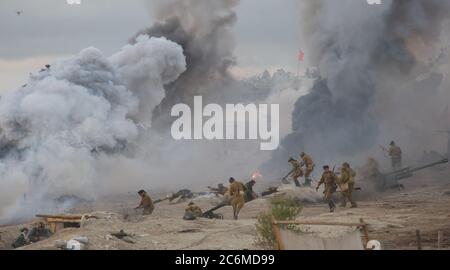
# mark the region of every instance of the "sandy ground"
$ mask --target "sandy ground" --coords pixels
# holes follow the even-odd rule
[[[180,250],[199,249],[228,250],[259,249],[255,242],[256,233],[255,228],[256,217],[260,212],[268,209],[267,199],[259,199],[247,204],[242,211],[238,221],[232,220],[232,207],[224,207],[216,212],[224,214],[224,220],[199,219],[194,221],[183,221],[182,217],[186,203],[172,204],[165,202],[158,204],[153,214],[146,217],[132,214],[128,221],[123,218],[123,213],[134,213],[130,209],[137,204],[138,198],[130,193],[122,196],[112,196],[104,198],[90,205],[80,205],[73,212],[88,212],[97,215],[100,219],[91,219],[80,229],[67,229],[59,231],[50,239],[22,248],[26,249],[55,249],[55,240],[68,240],[76,236],[88,236],[89,242],[88,249],[116,250],[139,249],[164,250]],[[433,170],[426,173],[421,173],[405,181],[406,189],[368,196],[360,194],[358,200],[359,207],[355,209],[345,208],[338,208],[335,213],[328,213],[326,204],[318,203],[305,205],[298,220],[337,221],[356,222],[362,217],[369,225],[370,238],[381,241],[383,249],[417,249],[416,230],[421,230],[423,249],[436,249],[438,230],[444,233],[443,249],[450,249],[450,179],[448,171],[439,171]],[[0,227],[0,248],[7,249],[18,232],[20,226]],[[204,198],[195,201],[203,209],[208,209],[216,205],[221,200]],[[122,229],[131,235],[132,244],[109,235]],[[298,194],[312,194],[311,190],[298,190]]]

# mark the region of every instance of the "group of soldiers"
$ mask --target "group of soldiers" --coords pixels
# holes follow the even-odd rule
[[[344,162],[340,168],[340,172],[336,173],[333,167],[332,171],[329,165],[323,166],[323,172],[315,191],[318,191],[321,185],[324,185],[324,199],[329,206],[330,212],[334,212],[336,208],[336,204],[333,200],[333,194],[339,191],[341,194],[341,207],[346,207],[348,202],[350,202],[352,208],[356,208],[357,204],[352,196],[355,189],[355,182],[356,172],[353,170],[348,162]],[[313,160],[310,155],[303,152],[300,154],[301,162],[291,157],[288,161],[292,166],[292,170],[288,176],[292,177],[296,186],[301,186],[298,179],[304,176],[305,180],[303,186],[307,187],[311,187],[312,181],[310,177],[315,167]],[[383,149],[388,153],[391,158],[391,163],[393,172],[402,168],[402,149],[393,141],[391,141],[389,149]]]
[[[337,190],[339,188],[342,195],[342,201],[341,206],[346,207],[348,201],[350,202],[352,208],[356,208],[357,205],[352,196],[354,188],[356,174],[347,161],[341,165],[340,173],[335,173],[334,170],[330,170],[330,166],[328,165],[323,166],[323,173],[315,191],[318,191],[321,185],[324,184],[324,200],[329,204],[330,212],[334,212],[336,206],[333,200],[333,195]],[[310,155],[303,152],[299,155],[302,161],[300,162],[291,157],[288,161],[292,166],[292,170],[290,174],[294,181],[296,186],[300,187],[300,181],[297,179],[304,176],[305,180],[303,186],[307,187],[311,187],[312,181],[310,177],[315,167],[313,160]]]
[[[346,207],[349,201],[352,208],[356,208],[357,204],[352,196],[355,189],[355,182],[356,172],[353,170],[348,162],[344,162],[341,167],[339,172],[335,172],[334,168],[331,170],[329,165],[323,166],[323,172],[316,188],[316,192],[324,184],[324,199],[329,206],[330,212],[335,212],[336,206],[332,196],[338,191],[341,195],[341,207]],[[234,219],[238,220],[239,214],[245,203],[253,200],[257,198],[257,194],[253,191],[253,187],[257,182],[253,179],[245,184],[235,180],[232,176],[229,180],[229,188],[225,187],[223,184],[219,184],[217,188],[208,187],[213,194],[224,196],[227,202],[232,206]],[[313,186],[311,176],[315,168],[315,164],[311,156],[303,152],[300,155],[301,162],[291,157],[288,161],[292,166],[292,169],[288,176],[292,177],[296,186],[301,187],[299,178],[304,177],[305,180],[302,186],[309,187]],[[394,170],[400,169],[402,165],[402,150],[393,142],[391,142],[389,150],[386,150],[391,157],[392,166]],[[143,209],[143,215],[151,215],[155,207],[152,200],[143,189],[138,192],[142,200],[136,209]],[[185,209],[184,219],[191,220],[202,216],[202,209],[193,202],[190,202]]]
[[[52,235],[52,232],[48,229],[46,227],[44,222],[40,221],[36,222],[31,230],[25,227],[20,230],[20,234],[15,240],[12,245],[13,248],[19,248],[32,243],[35,243],[48,238]]]
[[[225,187],[223,184],[219,184],[217,188],[208,187],[215,194],[224,196],[226,201],[232,206],[234,219],[238,219],[239,214],[245,203],[253,200],[257,198],[257,194],[253,190],[254,184],[255,186],[257,180],[251,179],[248,183],[244,184],[238,181],[237,182],[232,176],[229,180],[229,188]],[[134,209],[142,209],[142,215],[148,215],[152,214],[155,208],[154,203],[146,191],[140,190],[138,194],[141,198],[140,204]],[[193,220],[203,215],[201,208],[191,201],[186,207],[185,212],[183,219],[188,220]]]

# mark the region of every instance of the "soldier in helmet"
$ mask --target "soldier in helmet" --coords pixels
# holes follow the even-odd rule
[[[28,244],[29,242],[28,234],[29,232],[28,228],[25,227],[20,230],[21,233],[20,234],[15,240],[12,245],[13,248],[19,248]]]
[[[185,213],[183,219],[186,220],[194,220],[197,218],[202,216],[202,211],[200,207],[196,205],[195,204],[194,202],[190,202],[187,207],[186,206]]]
[[[244,197],[245,191],[245,187],[242,183],[237,181],[232,177],[229,180],[230,185],[229,190],[230,200],[233,210],[233,215],[235,220],[237,220],[241,209],[242,209],[245,203],[245,199]]]
[[[48,229],[46,227],[44,222],[40,221],[31,229],[31,230],[28,235],[29,241],[33,243],[38,242],[45,239],[49,238],[52,234],[52,232]]]
[[[152,200],[145,190],[140,190],[138,193],[141,198],[141,201],[138,207],[134,208],[137,209],[143,208],[143,215],[151,215],[154,209],[154,205]]]
[[[323,166],[324,171],[316,189],[317,192],[322,184],[325,186],[323,194],[324,194],[324,200],[328,203],[330,211],[330,212],[334,212],[336,207],[336,206],[332,198],[334,192],[336,192],[336,182],[337,178],[336,174],[332,171],[330,169],[328,165],[324,165],[326,166]]]
[[[257,198],[257,194],[253,191],[253,187],[256,183],[256,180],[252,179],[250,179],[252,180],[245,184],[245,202],[249,202],[256,199]]]
[[[356,172],[351,168],[349,163],[345,162],[342,166],[341,169],[341,174],[339,179],[338,180],[339,186],[341,191],[342,197],[341,207],[346,207],[348,200],[351,204],[352,209],[357,207],[357,203],[353,200],[352,195],[354,188]]]
[[[303,151],[300,155],[300,156],[302,159],[302,161],[301,166],[305,166],[305,181],[304,186],[306,186],[310,187],[312,182],[311,178],[310,177],[312,172],[313,172],[315,165],[311,157],[304,152]]]
[[[390,147],[388,153],[391,158],[391,162],[392,168],[394,171],[402,168],[402,151],[400,147],[396,145],[396,144],[393,140],[390,144]]]
[[[292,171],[290,176],[294,179],[295,185],[299,187],[301,186],[299,180],[298,182],[298,178],[303,176],[304,174],[300,163],[296,160],[291,157],[288,161],[292,166]]]

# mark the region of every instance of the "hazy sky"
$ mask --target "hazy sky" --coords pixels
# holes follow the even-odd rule
[[[68,5],[66,0],[0,0],[0,90],[15,88],[25,83],[29,72],[34,71],[49,62],[55,59],[75,54],[82,49],[91,46],[101,49],[105,54],[110,55],[124,45],[132,35],[141,29],[152,24],[153,20],[146,0],[82,0],[82,5]],[[296,57],[299,45],[298,16],[297,0],[241,0],[240,5],[237,9],[238,21],[234,29],[237,43],[236,54],[239,64],[236,73],[240,75],[247,75],[267,69],[273,70],[280,67],[292,70],[296,70]],[[16,11],[24,11],[21,15],[17,16]]]

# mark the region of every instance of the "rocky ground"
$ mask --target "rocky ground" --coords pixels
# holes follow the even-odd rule
[[[182,217],[186,203],[171,204],[166,201],[157,205],[153,215],[144,218],[135,214],[131,209],[137,204],[138,198],[132,194],[104,198],[92,204],[79,205],[73,212],[93,213],[99,219],[89,219],[81,229],[63,229],[49,239],[21,249],[55,249],[55,240],[68,240],[76,236],[86,236],[90,239],[88,249],[116,250],[133,249],[170,250],[202,249],[225,250],[259,249],[255,242],[256,234],[255,227],[256,217],[260,212],[268,209],[267,199],[259,199],[247,204],[242,211],[239,222],[232,220],[231,207],[224,207],[216,212],[224,214],[224,220],[199,219],[194,221],[183,221]],[[436,249],[438,231],[443,232],[442,249],[450,249],[450,179],[448,171],[432,171],[421,173],[405,181],[406,188],[400,192],[395,190],[380,194],[359,194],[359,207],[355,209],[345,208],[338,208],[335,213],[328,213],[325,205],[321,203],[306,203],[298,220],[337,221],[356,222],[362,217],[369,225],[370,238],[381,242],[383,249],[417,249],[416,230],[421,232],[423,249]],[[22,225],[16,226],[0,227],[0,248],[7,249]],[[196,200],[197,204],[204,209],[208,209],[220,202],[220,198],[204,197]],[[299,196],[309,196],[309,201],[319,198],[315,191],[298,189],[294,192]],[[132,235],[127,242],[113,237],[111,233],[123,230]],[[128,218],[124,219],[126,213]]]

